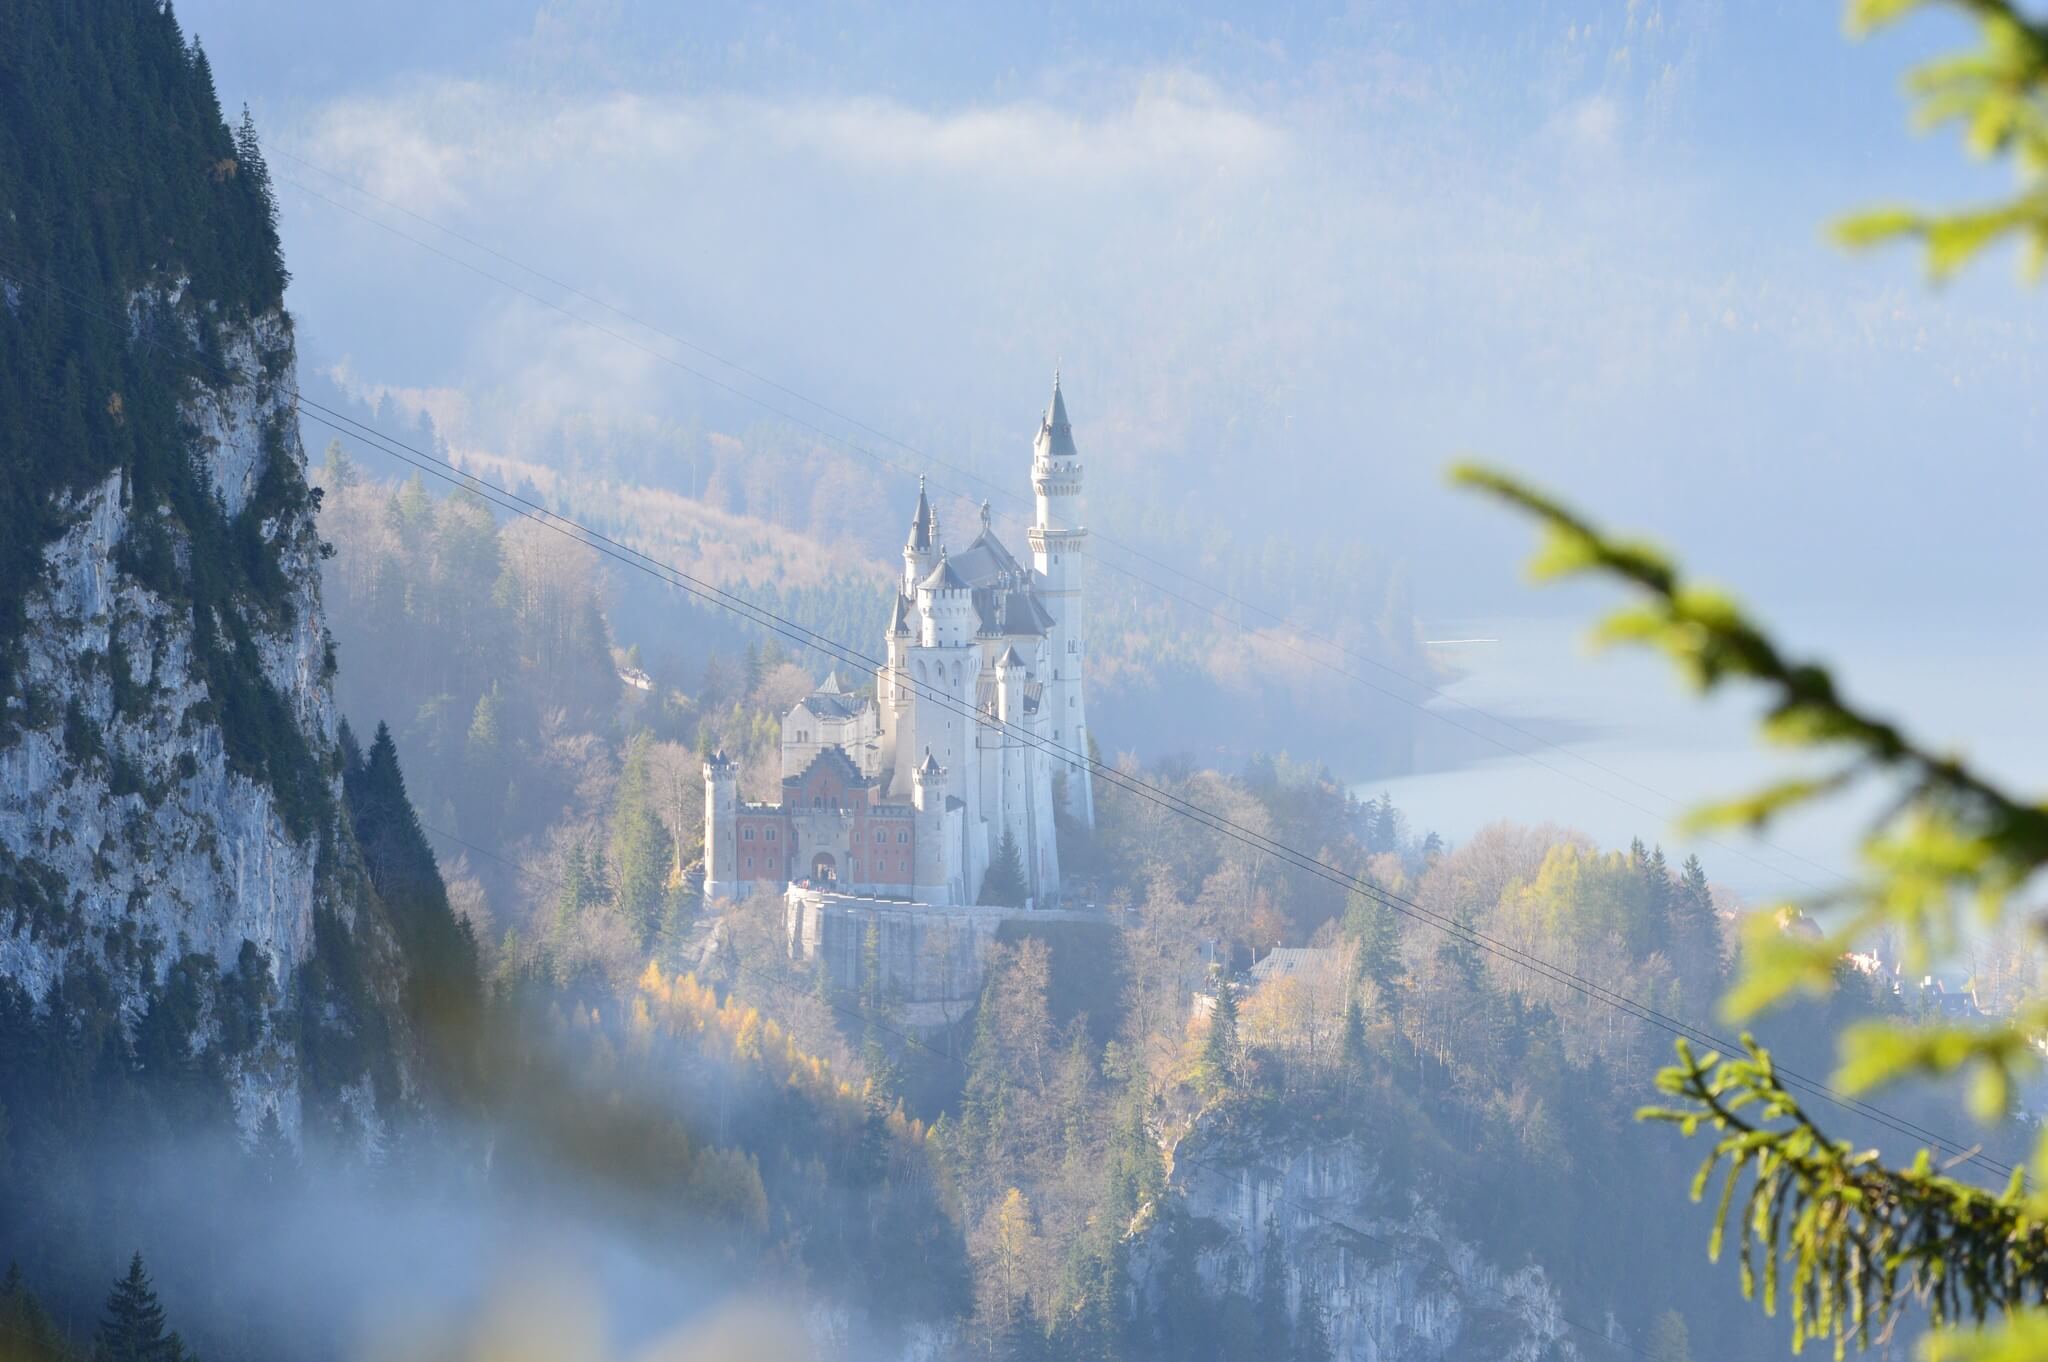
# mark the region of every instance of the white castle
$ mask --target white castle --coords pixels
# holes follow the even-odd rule
[[[1031,566],[1025,566],[995,537],[984,501],[977,536],[957,555],[950,554],[921,481],[873,698],[848,693],[833,674],[782,719],[782,793],[776,804],[739,801],[737,764],[720,752],[706,762],[705,893],[732,899],[758,893],[864,898],[946,908],[977,904],[991,867],[1014,847],[1026,907],[1058,908],[1062,896],[1053,801],[1081,824],[1094,824],[1084,687],[1086,531],[1082,523],[1082,470],[1057,376],[1033,449],[1034,522],[1028,532]]]

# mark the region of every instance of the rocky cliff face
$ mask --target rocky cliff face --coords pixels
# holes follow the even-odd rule
[[[1297,1317],[1304,1301],[1321,1309],[1335,1362],[1564,1362],[1581,1358],[1591,1340],[1564,1320],[1562,1302],[1539,1264],[1503,1265],[1453,1233],[1425,1196],[1384,1176],[1370,1148],[1356,1136],[1318,1142],[1310,1132],[1218,1135],[1199,1127],[1177,1147],[1171,1182],[1190,1218],[1203,1288],[1215,1294],[1257,1291],[1269,1225],[1278,1234],[1288,1315]],[[1133,1258],[1134,1287],[1142,1294],[1156,1290],[1166,1249],[1155,1229],[1140,1240]]]
[[[124,464],[82,490],[55,494],[45,512],[60,528],[43,548],[40,578],[7,586],[24,594],[0,755],[0,872],[11,892],[0,925],[0,973],[40,1000],[70,970],[98,968],[130,1023],[177,962],[202,956],[216,975],[254,969],[268,1002],[261,1024],[235,1047],[226,1075],[245,1125],[272,1108],[288,1131],[298,1124],[299,1087],[293,1047],[275,1021],[293,1004],[296,971],[312,953],[316,907],[355,922],[361,876],[343,820],[329,644],[319,605],[316,499],[304,493],[303,456],[291,401],[293,337],[282,311],[222,324],[182,284],[140,290],[130,297],[130,346],[148,360],[178,344],[199,350],[201,327],[212,327],[214,362],[183,380],[177,436],[210,504],[197,516]],[[210,583],[224,552],[256,558],[252,580],[225,591]],[[219,1038],[224,1018],[204,1015],[193,1038],[194,1051]]]

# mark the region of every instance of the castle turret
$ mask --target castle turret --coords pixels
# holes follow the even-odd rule
[[[705,877],[704,892],[707,898],[738,898],[741,889],[736,860],[738,788],[738,764],[720,750],[712,754],[702,766],[705,785],[704,817]]]
[[[940,553],[940,537],[937,517],[928,500],[924,479],[920,476],[918,497],[903,555],[905,560],[903,595],[914,599],[920,582],[936,567]]]
[[[942,547],[937,566],[916,586],[923,646],[949,648],[966,646],[973,640],[975,617],[970,586],[951,565]]]
[[[1047,668],[1042,707],[1055,758],[1064,769],[1068,811],[1089,826],[1093,825],[1092,778],[1087,764],[1088,736],[1083,679],[1087,643],[1085,605],[1087,532],[1083,524],[1083,474],[1057,372],[1052,395],[1035,440],[1032,469],[1036,514],[1029,539],[1045,605],[1054,622],[1046,637]]]

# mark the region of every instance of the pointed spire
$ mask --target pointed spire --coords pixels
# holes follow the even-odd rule
[[[816,693],[826,695],[836,695],[842,693],[841,685],[835,669],[829,671],[826,679],[819,687]]]
[[[924,477],[920,475],[918,496],[907,544],[908,549],[922,552],[931,550],[938,541],[938,529],[937,520],[927,497]]]
[[[1040,452],[1047,457],[1074,459],[1077,455],[1065,406],[1059,373],[1056,368],[1052,396],[1045,414],[1042,419],[1037,441]]]

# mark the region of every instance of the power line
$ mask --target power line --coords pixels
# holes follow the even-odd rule
[[[1391,1253],[1427,1267],[1441,1268],[1465,1286],[1488,1292],[1512,1307],[1517,1302],[1503,1290],[1469,1280],[1448,1260],[1416,1254],[1385,1238],[1296,1199],[1275,1194],[1273,1201],[1387,1249]],[[941,1050],[917,1036],[868,1013],[847,1006],[831,997],[819,999],[832,1011],[969,1072],[967,1060],[951,1052]],[[562,882],[455,834],[423,822],[420,827],[435,836],[507,866],[516,873],[559,892],[564,887]],[[728,957],[727,965],[733,972],[793,995],[819,996],[800,989],[796,983]],[[1571,1328],[1583,1331],[1609,1344],[1647,1358],[1648,1351],[1626,1340],[1614,1338],[1595,1326],[1583,1323],[1560,1312],[1557,1318]],[[1172,1165],[1207,1173],[1234,1189],[1236,1180],[1218,1167],[1175,1149]]]
[[[1363,893],[1392,911],[1667,1033],[1728,1053],[1738,1048],[1732,1042],[1419,904],[1092,757],[1004,721],[953,695],[899,673],[899,682],[974,723],[988,725],[1073,767],[1084,767],[1113,786],[1348,892]],[[739,615],[762,628],[827,657],[878,673],[888,669],[884,661],[860,652],[480,478],[286,387],[302,412],[311,407],[314,420],[340,433],[371,441],[371,447],[617,561]],[[1789,1085],[1914,1140],[1958,1150],[1969,1147],[1782,1065],[1774,1071]],[[229,381],[234,375],[198,354],[181,355],[150,336],[140,340]],[[1980,1153],[1969,1156],[2002,1176],[2010,1176],[2011,1167]],[[80,308],[127,327],[127,319],[81,303]],[[29,281],[51,293],[61,287]]]
[[[279,153],[388,208],[405,215],[639,327],[908,452],[924,462],[948,469],[1014,502],[1025,499],[1005,485],[932,454],[754,370],[386,198],[332,170],[289,152]],[[917,472],[844,436],[650,347],[304,184],[286,177],[283,182],[339,211],[347,213],[522,296],[774,414],[904,476]],[[1091,538],[1174,574],[1231,604],[1258,615],[1540,745],[1556,751],[1683,810],[1684,803],[1601,762],[1461,699],[1426,681],[1308,629],[1278,613],[1210,583],[1100,531],[1091,531]],[[1267,639],[1291,654],[1554,773],[1655,820],[1665,816],[1498,737],[1458,721],[1427,704],[1388,688],[1304,649],[1280,634],[1265,633]],[[1240,631],[1253,634],[1240,620],[1099,555],[1102,565]],[[1719,839],[1702,835],[1698,840],[1819,893],[1818,885]],[[1830,877],[1840,872],[1760,836],[1758,843]],[[932,486],[972,501],[972,494],[933,479]]]

